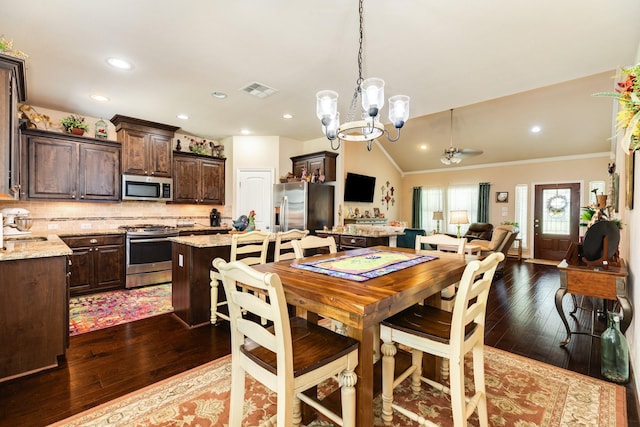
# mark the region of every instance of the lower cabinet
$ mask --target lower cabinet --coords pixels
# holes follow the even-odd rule
[[[68,319],[67,256],[42,257],[0,262],[0,276],[3,284],[0,288],[0,312],[2,316],[0,323],[0,382],[58,366],[58,357],[64,356],[68,343],[69,324]]]
[[[353,249],[357,249],[374,246],[389,246],[389,238],[387,237],[364,236],[360,235],[345,235],[330,233],[332,234],[317,232],[318,237],[324,237],[331,236],[335,239],[338,251],[343,251]]]
[[[74,296],[110,290],[125,288],[125,235],[117,235],[99,235],[62,237],[63,242],[72,249],[73,253],[70,257],[71,262],[70,269],[70,295]]]

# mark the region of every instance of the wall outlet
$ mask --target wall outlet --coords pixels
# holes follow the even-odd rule
[[[49,223],[47,226],[47,227],[49,230],[58,229],[58,224],[53,223]]]
[[[81,229],[91,229],[92,227],[93,226],[89,223],[84,223],[82,224],[81,225]]]

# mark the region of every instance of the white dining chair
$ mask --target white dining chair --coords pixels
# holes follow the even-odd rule
[[[345,427],[355,427],[356,411],[355,386],[357,379],[354,370],[358,362],[358,341],[335,333],[298,317],[289,318],[282,284],[278,275],[270,273],[261,273],[240,262],[227,262],[217,257],[213,262],[222,279],[228,302],[231,331],[231,387],[228,426],[240,426],[242,422],[245,390],[245,374],[249,374],[264,386],[277,393],[277,412],[269,421],[281,426],[299,426],[301,421],[301,400],[336,424]],[[305,391],[331,378],[336,378],[340,386],[342,415],[335,413]],[[259,316],[274,323],[268,328],[254,321]],[[245,285],[259,293],[266,294],[266,299],[240,289]],[[243,316],[244,311],[256,316]]]
[[[380,329],[380,336],[382,340],[382,418],[386,425],[392,423],[394,409],[421,425],[431,426],[435,425],[424,418],[424,414],[417,414],[393,402],[393,389],[410,376],[413,393],[419,393],[422,382],[450,395],[454,426],[459,427],[466,426],[469,416],[477,409],[480,426],[488,427],[487,401],[484,376],[484,339],[486,304],[490,287],[498,264],[505,256],[501,253],[494,253],[482,261],[475,260],[470,262],[464,270],[452,312],[425,305],[415,305],[381,322]],[[449,387],[428,378],[422,376],[422,359],[425,352],[449,361],[450,375]],[[412,349],[412,365],[396,378],[395,367],[396,343]],[[465,393],[464,358],[471,351],[473,358],[474,395],[468,398]]]
[[[295,253],[295,258],[304,258],[307,250],[316,249],[323,249],[329,253],[337,253],[337,246],[333,236],[328,236],[323,238],[316,236],[307,236],[299,240],[292,241],[292,245]]]
[[[304,238],[309,234],[308,230],[293,229],[288,231],[276,233],[275,249],[274,256],[274,261],[277,261],[296,258],[293,250],[292,241]]]
[[[259,231],[254,231],[246,233],[238,233],[232,235],[230,251],[230,261],[240,261],[247,265],[266,264],[268,245],[271,234]],[[228,321],[229,319],[228,315],[219,311],[220,307],[227,305],[226,301],[220,302],[218,297],[220,278],[219,274],[215,269],[211,269],[210,273],[211,299],[211,314],[210,323],[215,324],[221,318]]]

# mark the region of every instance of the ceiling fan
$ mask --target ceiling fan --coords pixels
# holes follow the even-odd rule
[[[450,147],[444,149],[444,153],[440,160],[445,165],[457,164],[461,162],[463,157],[479,155],[483,153],[483,151],[474,149],[464,148],[459,148],[453,147],[453,109],[450,109]]]

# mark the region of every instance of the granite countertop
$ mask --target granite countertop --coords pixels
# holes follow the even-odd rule
[[[72,255],[71,249],[62,241],[60,237],[54,234],[48,235],[22,235],[18,237],[9,237],[4,239],[4,246],[0,251],[0,261],[18,260],[22,259],[37,258]]]
[[[230,246],[233,234],[216,234],[212,235],[205,235],[187,236],[169,237],[170,241],[195,247],[201,248],[221,246]],[[276,237],[275,233],[270,233],[270,241],[275,241]],[[283,239],[285,242],[287,239]]]
[[[352,233],[347,230],[342,231],[338,231],[326,230],[328,231],[320,230],[316,230],[316,233],[321,234],[337,235],[359,237],[388,237],[404,235],[405,233],[402,231],[395,232],[391,231],[364,231],[358,230],[354,233]]]

